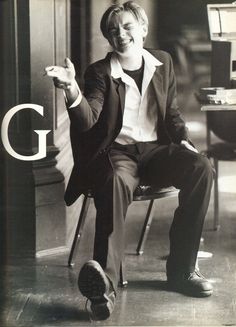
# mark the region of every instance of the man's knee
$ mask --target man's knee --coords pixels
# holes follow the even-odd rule
[[[184,153],[184,155],[182,159],[182,164],[180,167],[179,175],[180,173],[180,180],[177,175],[177,180],[181,182],[181,186],[183,181],[184,185],[187,181],[193,181],[193,180],[209,185],[212,183],[213,177],[213,169],[211,164],[208,158],[198,153],[190,153],[190,151]]]
[[[189,173],[191,173],[187,176],[187,180],[192,180],[205,187],[210,190],[213,180],[213,169],[211,164],[208,158],[200,154],[196,154],[198,155],[195,155],[192,161],[192,165],[190,165]]]
[[[196,161],[195,166],[200,169],[202,173],[210,178],[213,178],[213,168],[211,164],[209,159],[207,157],[200,154],[198,154],[197,157]]]

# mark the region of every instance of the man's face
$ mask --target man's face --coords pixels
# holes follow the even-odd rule
[[[132,13],[125,11],[113,16],[111,20],[108,28],[108,32],[109,36],[108,40],[114,51],[120,55],[127,56],[134,54],[141,51],[143,47],[143,40],[145,36],[146,38],[147,32],[147,26],[138,22],[135,18]]]

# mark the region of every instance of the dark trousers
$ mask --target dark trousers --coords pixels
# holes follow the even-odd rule
[[[99,262],[116,288],[118,283],[120,265],[124,252],[125,218],[128,206],[132,201],[134,189],[140,184],[163,187],[172,185],[179,189],[179,205],[174,214],[174,218],[169,232],[170,244],[170,252],[167,264],[167,274],[182,272],[190,272],[194,271],[205,215],[208,207],[213,177],[212,168],[208,159],[201,155],[187,149],[183,146],[174,144],[166,145],[161,145],[151,142],[145,143],[141,142],[134,145],[120,145],[116,143],[109,150],[110,169],[98,160],[96,168],[96,183],[94,193],[94,199],[97,212],[94,251],[94,259]]]

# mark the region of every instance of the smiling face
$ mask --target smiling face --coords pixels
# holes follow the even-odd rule
[[[123,56],[127,57],[132,56],[136,54],[141,53],[143,46],[144,38],[146,37],[148,28],[145,24],[138,22],[134,15],[130,12],[126,11],[121,12],[113,15],[110,20],[108,27],[108,40],[113,49],[119,56]]]

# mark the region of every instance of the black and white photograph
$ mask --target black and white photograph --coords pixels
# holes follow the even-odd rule
[[[0,0],[0,223],[0,327],[150,326],[236,326],[236,2],[204,0]]]

